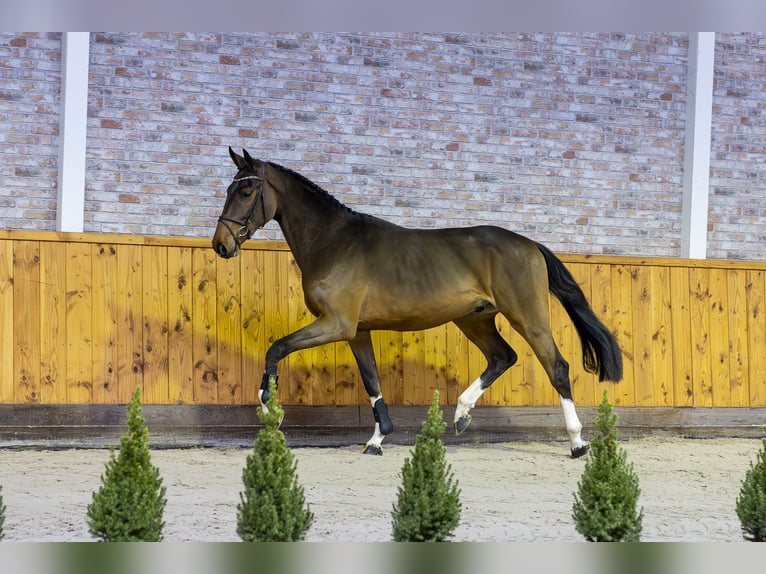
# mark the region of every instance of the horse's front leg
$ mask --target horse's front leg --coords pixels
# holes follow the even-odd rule
[[[380,390],[380,377],[376,362],[370,334],[368,331],[360,331],[349,343],[358,365],[365,388],[370,398],[375,424],[373,435],[366,443],[361,453],[373,455],[382,455],[382,440],[393,431],[393,425],[389,415],[387,407]]]
[[[353,337],[355,328],[353,323],[325,315],[320,317],[310,324],[274,342],[266,353],[266,365],[259,392],[259,401],[264,410],[269,397],[270,384],[273,380],[275,389],[278,382],[278,365],[281,360],[293,352],[326,344],[346,340]]]

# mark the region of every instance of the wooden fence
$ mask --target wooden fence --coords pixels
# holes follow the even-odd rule
[[[284,243],[250,241],[239,257],[226,261],[215,256],[208,240],[35,232],[0,231],[0,404],[123,404],[138,384],[142,386],[144,404],[254,404],[268,344],[311,320],[303,302],[299,271]],[[625,379],[617,384],[603,384],[582,369],[579,342],[573,326],[556,300],[551,303],[553,331],[564,356],[570,363],[575,403],[591,406],[599,402],[604,387],[616,406],[720,406],[751,407],[766,406],[766,263],[561,256],[582,286],[596,312],[616,334],[624,353]],[[455,405],[458,393],[485,368],[482,356],[453,325],[420,332],[373,334],[385,395],[391,405],[427,405],[435,388],[440,389],[443,403]],[[280,367],[280,399],[284,404],[333,405],[368,404],[352,354],[344,342],[292,354]],[[501,320],[501,329],[521,358],[485,395],[480,404],[497,406],[558,405],[557,398],[540,366],[525,343]]]

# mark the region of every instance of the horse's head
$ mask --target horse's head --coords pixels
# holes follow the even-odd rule
[[[256,230],[262,227],[273,218],[276,212],[276,203],[273,193],[267,181],[268,163],[253,158],[243,149],[244,156],[239,156],[229,147],[229,153],[238,171],[227,191],[227,197],[212,239],[213,248],[220,257],[229,258],[238,254],[239,248]]]

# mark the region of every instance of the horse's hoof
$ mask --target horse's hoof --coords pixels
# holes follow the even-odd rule
[[[471,422],[472,418],[470,414],[469,415],[465,415],[461,417],[456,421],[455,420],[454,426],[456,434],[460,434],[467,429]]]
[[[571,457],[574,459],[581,457],[587,453],[589,449],[588,445],[587,444],[573,449],[571,449]]]
[[[375,455],[382,456],[383,452],[381,446],[369,445],[365,445],[361,452],[362,454],[369,455]]]

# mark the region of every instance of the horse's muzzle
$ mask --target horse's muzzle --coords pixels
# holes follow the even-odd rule
[[[212,246],[214,250],[218,256],[225,259],[229,259],[237,255],[239,250],[239,245],[235,242],[231,248],[227,247],[226,242],[221,240],[214,238],[212,242]]]
[[[232,257],[236,251],[235,249],[230,252],[227,249],[224,243],[220,242],[216,249],[216,253],[221,257],[227,259]]]

